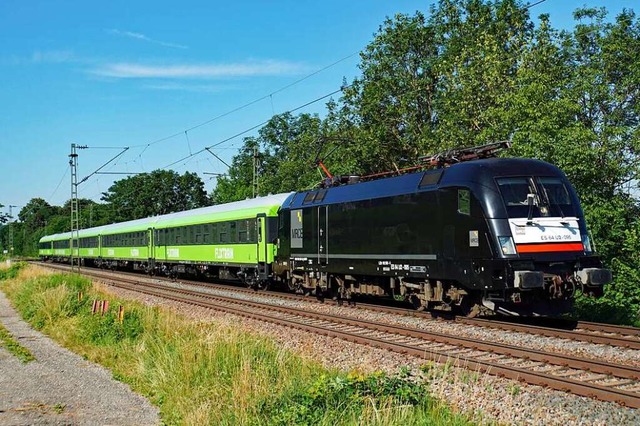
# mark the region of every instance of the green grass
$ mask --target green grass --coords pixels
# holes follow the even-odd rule
[[[146,396],[159,407],[164,424],[267,425],[343,425],[360,424],[383,425],[470,425],[466,418],[454,414],[444,405],[430,396],[427,385],[410,380],[406,371],[400,372],[398,376],[347,374],[331,371],[281,348],[271,340],[247,333],[232,324],[221,322],[196,322],[171,311],[142,305],[126,300],[119,300],[94,290],[89,280],[73,275],[43,275],[28,267],[16,277],[0,281],[0,286],[26,320],[70,349],[109,368],[117,379],[130,384],[134,390]],[[110,299],[111,311],[104,316],[90,314],[93,299]],[[117,320],[117,308],[121,304],[125,307],[125,319],[121,325]],[[86,296],[79,301],[77,295],[80,290]]]
[[[18,343],[4,326],[0,322],[0,345],[6,349],[12,354],[25,363],[35,360],[35,358],[28,349]],[[8,268],[4,267],[4,263],[0,269],[0,280],[12,279],[16,277],[21,269],[25,267],[25,263],[14,263]]]
[[[4,326],[0,322],[0,345],[6,349],[12,354],[14,355],[24,363],[26,363],[35,360],[35,358],[28,349],[18,343]]]

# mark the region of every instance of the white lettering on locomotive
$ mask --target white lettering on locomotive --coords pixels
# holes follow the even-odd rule
[[[557,217],[549,217],[547,218],[535,218],[529,224],[527,218],[510,219],[509,222],[515,244],[520,244],[550,242],[581,242],[581,236],[578,224],[578,219],[574,217],[567,217],[563,218]]]
[[[291,248],[303,248],[303,211],[300,209],[296,210],[293,210],[290,212],[291,216],[291,235],[290,233],[291,241]]]

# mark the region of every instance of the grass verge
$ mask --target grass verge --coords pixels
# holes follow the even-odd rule
[[[23,346],[18,343],[4,326],[0,322],[0,345],[6,349],[12,354],[25,363],[35,360],[35,358],[29,350]]]
[[[166,424],[267,425],[361,425],[470,425],[466,418],[452,413],[446,406],[431,397],[425,384],[410,380],[406,371],[393,378],[382,373],[364,376],[357,373],[343,374],[326,369],[280,348],[273,341],[244,332],[237,325],[222,321],[196,322],[169,310],[145,306],[131,301],[117,299],[96,291],[88,280],[75,275],[45,274],[32,267],[20,271],[10,278],[0,281],[0,286],[26,320],[68,348],[110,369],[116,378],[130,385],[160,407],[162,421]],[[108,299],[112,308],[104,316],[91,313],[93,299]],[[124,321],[120,323],[116,317],[119,304],[125,307]]]

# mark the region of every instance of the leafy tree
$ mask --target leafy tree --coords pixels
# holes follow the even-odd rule
[[[357,158],[363,172],[386,170],[393,168],[401,159],[414,160],[424,152],[425,145],[432,140],[436,117],[434,102],[437,92],[438,77],[435,68],[439,53],[433,29],[425,26],[425,16],[418,12],[415,16],[398,15],[393,19],[386,19],[375,38],[361,54],[360,68],[363,76],[355,79],[349,87],[344,90],[342,115],[344,119],[341,128],[344,134],[346,129],[350,129],[345,138],[354,140],[352,154]]]
[[[414,164],[419,156],[457,146],[470,146],[508,138],[513,131],[513,125],[506,115],[508,98],[514,89],[518,66],[532,36],[533,26],[527,12],[514,0],[504,0],[488,3],[477,0],[442,0],[432,8],[429,19],[419,12],[414,16],[398,15],[393,19],[387,19],[374,39],[361,55],[362,77],[356,79],[344,93],[342,115],[357,129],[356,136],[365,172],[391,170],[403,162]]]
[[[157,170],[150,173],[144,173],[117,181],[104,193],[101,199],[109,204],[111,211],[108,218],[113,222],[130,220],[207,206],[209,202],[202,180],[194,173],[186,172],[181,176],[176,171]]]
[[[253,197],[254,151],[258,149],[258,170],[257,195],[293,191],[314,186],[322,179],[313,162],[322,145],[325,131],[322,120],[315,116],[304,114],[295,117],[288,113],[275,116],[258,132],[258,136],[245,138],[243,147],[233,160],[227,177],[220,178],[212,196],[215,203],[229,202]]]
[[[10,216],[8,214],[0,212],[0,225],[6,223],[10,220]],[[0,209],[4,208],[4,204],[0,204]]]
[[[521,66],[522,57],[529,47],[532,36],[533,26],[527,10],[516,0],[503,0],[492,2],[476,0],[443,0],[433,7],[429,24],[433,29],[438,46],[439,56],[435,68],[438,80],[437,91],[435,98],[435,111],[437,122],[434,136],[439,146],[444,147],[477,145],[509,138],[517,124],[510,121],[506,114],[511,107],[509,99],[516,86],[516,76]]]

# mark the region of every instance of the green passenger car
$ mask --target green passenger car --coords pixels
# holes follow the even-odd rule
[[[79,244],[74,237],[73,246],[83,263],[98,266],[114,268],[140,269],[148,272],[172,275],[182,272],[205,274],[221,278],[240,278],[250,284],[258,282],[269,274],[277,249],[278,212],[283,202],[289,197],[291,193],[284,193],[164,215],[86,229],[79,231]],[[71,233],[42,237],[39,254],[42,258],[69,259],[71,255]]]
[[[71,246],[70,233],[67,232],[43,237],[39,240],[39,257],[46,260],[50,259],[58,261],[65,261],[69,259],[71,255]]]
[[[39,257],[48,259],[52,257],[54,253],[53,248],[53,236],[46,236],[41,238],[38,245]]]

